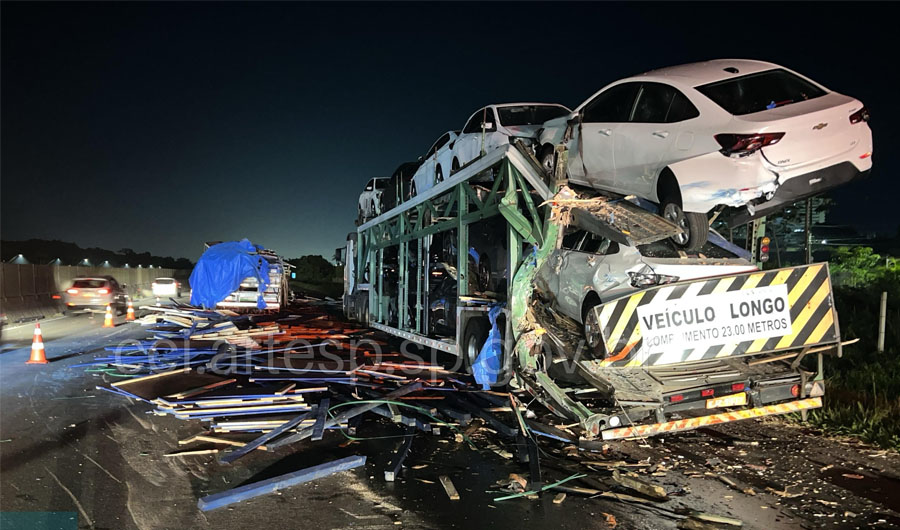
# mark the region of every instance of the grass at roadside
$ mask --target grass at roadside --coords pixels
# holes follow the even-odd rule
[[[850,346],[845,352],[844,359],[826,359],[826,391],[824,407],[809,413],[810,423],[834,434],[857,436],[864,441],[883,447],[900,451],[900,358],[895,354],[869,354],[854,352]]]
[[[900,451],[900,354],[897,337],[900,330],[900,311],[896,310],[896,292],[889,294],[889,301],[893,300],[894,309],[888,312],[886,351],[880,354],[876,352],[878,310],[881,290],[886,288],[880,285],[867,288],[835,286],[835,299],[839,316],[843,340],[859,338],[859,342],[844,348],[844,355],[840,359],[830,356],[825,357],[826,390],[824,408],[809,413],[810,423],[830,433],[856,436],[869,443]],[[807,359],[811,364],[816,359]]]

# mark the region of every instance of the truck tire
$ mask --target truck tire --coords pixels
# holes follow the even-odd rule
[[[595,358],[604,360],[607,355],[606,346],[602,339],[601,326],[596,317],[597,312],[593,309],[602,302],[597,297],[596,300],[588,304],[584,311],[582,321],[584,324],[584,333],[586,344],[589,349]]]
[[[540,161],[542,169],[543,169],[548,177],[553,176],[556,162],[556,155],[552,147],[546,145],[542,150],[540,156]]]
[[[468,319],[463,337],[463,354],[466,370],[472,374],[472,368],[477,357],[488,338],[489,328],[488,322],[486,318],[478,317]]]
[[[705,214],[694,212],[684,212],[680,203],[668,197],[661,204],[660,209],[664,218],[675,223],[683,229],[684,233],[672,237],[671,239],[676,246],[688,252],[698,252],[706,243],[708,238],[709,224]]]

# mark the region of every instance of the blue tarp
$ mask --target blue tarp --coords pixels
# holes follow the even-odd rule
[[[490,390],[492,385],[496,383],[501,369],[500,363],[502,358],[502,352],[501,335],[497,325],[497,319],[503,308],[502,303],[494,306],[489,310],[488,315],[491,327],[486,341],[473,364],[472,371],[474,377],[477,383],[481,385],[483,390]]]
[[[191,296],[191,305],[213,308],[230,294],[238,289],[245,278],[254,277],[259,281],[260,294],[256,306],[261,309],[266,307],[262,294],[268,286],[269,280],[268,272],[269,265],[266,259],[256,253],[260,248],[245,239],[239,241],[225,242],[211,246],[199,259],[190,276]]]

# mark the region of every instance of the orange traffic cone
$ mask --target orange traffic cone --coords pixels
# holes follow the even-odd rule
[[[128,301],[126,316],[126,321],[134,321],[135,319],[135,313],[132,302],[133,301],[129,300]]]
[[[114,326],[113,322],[113,318],[110,305],[109,304],[106,306],[106,310],[104,319],[103,328],[113,328]]]
[[[49,362],[46,358],[41,329],[39,323],[36,323],[33,337],[33,341],[30,358],[27,362],[27,364],[46,364]]]

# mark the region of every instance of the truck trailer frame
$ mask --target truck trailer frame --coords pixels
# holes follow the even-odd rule
[[[344,313],[350,318],[397,337],[457,356],[471,369],[485,348],[486,330],[493,327],[501,337],[499,370],[487,384],[511,384],[525,389],[557,415],[578,421],[587,437],[628,438],[692,429],[710,424],[821,407],[824,391],[822,354],[842,352],[827,263],[683,282],[648,289],[595,306],[606,350],[602,355],[585,348],[580,325],[557,312],[534,284],[534,275],[563,237],[561,227],[571,224],[615,241],[635,245],[669,238],[681,228],[619,197],[589,202],[556,193],[565,185],[558,161],[556,173],[548,176],[526,147],[518,142],[485,154],[428,191],[360,225],[348,238],[345,265]],[[760,304],[764,293],[776,292],[782,316],[791,322],[783,336],[755,321],[744,322],[741,341],[704,342],[701,347],[688,348],[682,342],[660,351],[642,339],[651,333],[639,319],[644,307],[663,308],[698,302],[717,304],[745,295],[749,303]],[[437,336],[430,321],[432,278],[438,260],[432,249],[437,238],[454,251],[452,264],[442,263],[456,283],[452,336]],[[494,261],[504,260],[498,280],[482,281],[478,257],[485,251],[469,246],[476,237],[472,230],[485,224],[505,237],[493,243]],[[815,372],[806,371],[800,363],[810,353],[819,356]],[[502,316],[494,322],[487,320],[492,309],[503,307]],[[557,160],[565,161],[565,149],[559,146]],[[723,408],[728,412],[702,414]]]

